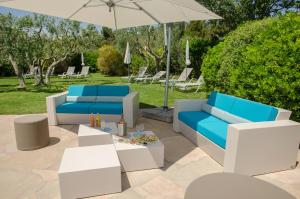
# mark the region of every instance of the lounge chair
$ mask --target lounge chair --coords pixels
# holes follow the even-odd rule
[[[190,75],[193,69],[194,68],[185,68],[182,72],[178,78],[179,79],[175,79],[175,77],[171,77],[173,78],[169,79],[169,82],[172,87],[174,87],[176,83],[181,82],[185,82],[189,79],[188,78]],[[158,82],[165,84],[166,82],[166,80],[161,80]]]
[[[62,73],[64,74],[59,75],[57,76],[64,78],[73,76],[75,73],[74,74],[75,68],[73,65],[72,67],[68,67],[68,68],[67,72]]]
[[[77,77],[78,78],[83,77],[87,77],[89,74],[89,66],[83,66],[81,72],[80,72],[76,74],[72,75],[72,77]]]
[[[160,80],[166,73],[166,71],[159,71],[159,72],[154,75],[155,76],[149,77],[145,77],[135,78],[135,81],[145,81],[143,82],[151,81],[151,84],[156,81]]]
[[[197,90],[194,92],[197,93],[201,86],[205,84],[203,76],[201,75],[196,82],[195,81],[194,83],[192,78],[189,82],[185,83],[176,83],[175,86],[176,87],[180,89],[181,90],[186,90],[191,87],[197,87]]]
[[[139,70],[138,74],[135,76],[136,75],[132,75],[128,77],[129,76],[125,77],[122,77],[122,79],[127,79],[129,83],[130,81],[131,83],[131,81],[136,79],[137,78],[141,78],[146,77],[146,72],[148,68],[149,67],[140,67]]]

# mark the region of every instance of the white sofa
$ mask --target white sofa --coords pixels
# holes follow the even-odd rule
[[[289,119],[291,111],[269,106],[255,102],[215,92],[213,92],[208,100],[177,100],[175,103],[173,128],[176,132],[180,132],[219,163],[224,166],[224,171],[250,175],[256,175],[294,168],[296,164],[298,150],[300,139],[300,124]],[[267,121],[262,120],[265,110],[271,110],[270,114],[273,118],[267,119]],[[245,115],[246,119],[239,115],[244,115],[243,111],[251,111],[251,116]],[[206,129],[201,127],[203,124],[207,126],[208,132],[212,132],[212,138],[209,134],[205,134]],[[248,119],[256,120],[256,116],[258,121],[254,122]],[[194,123],[188,121],[194,119]],[[249,102],[249,106],[244,104]],[[220,122],[213,123],[215,120]],[[200,118],[201,115],[206,117]],[[233,112],[237,112],[236,116]],[[221,126],[225,123],[225,127]],[[223,139],[219,138],[223,136]]]
[[[69,87],[68,91],[50,96],[46,98],[47,111],[48,115],[49,125],[70,124],[81,124],[89,122],[89,116],[91,113],[95,114],[99,113],[104,121],[119,121],[122,113],[128,126],[133,128],[139,116],[139,94],[136,92],[131,92],[129,86],[108,86],[110,85],[90,86],[74,85]]]

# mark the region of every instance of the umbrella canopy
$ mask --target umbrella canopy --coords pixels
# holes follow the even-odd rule
[[[157,24],[163,24],[177,22],[198,20],[221,19],[220,17],[193,0],[74,0],[12,0],[0,0],[0,6],[1,6],[23,10],[53,16],[60,17],[83,22],[104,26],[115,29]]]
[[[189,66],[191,63],[189,53],[189,42],[187,39],[186,46],[186,62],[185,60],[186,66]]]
[[[124,63],[126,64],[130,64],[131,62],[131,57],[129,43],[127,42],[126,50],[124,59]]]

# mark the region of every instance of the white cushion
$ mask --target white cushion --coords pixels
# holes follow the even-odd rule
[[[250,121],[245,119],[229,113],[220,109],[217,108],[209,105],[207,104],[203,104],[202,107],[203,110],[208,113],[225,121],[232,124],[241,123],[248,123],[252,121]]]
[[[67,96],[66,99],[67,102],[95,102],[97,97],[95,96]]]
[[[121,102],[123,101],[123,97],[117,96],[97,96],[95,101],[98,102]]]

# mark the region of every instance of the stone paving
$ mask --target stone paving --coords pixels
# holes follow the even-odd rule
[[[64,149],[70,147],[76,147],[78,143],[77,137],[78,125],[67,125],[50,127],[50,133],[51,141],[49,146],[35,151],[18,151],[16,148],[13,124],[13,120],[16,116],[0,116],[0,198],[7,199],[51,199],[60,198],[57,172]],[[183,198],[186,187],[195,179],[206,174],[217,172],[222,172],[222,167],[202,151],[182,136],[174,132],[171,125],[162,122],[141,118],[139,122],[145,124],[145,130],[153,130],[165,145],[165,168],[159,169],[122,173],[123,193],[92,197],[95,199],[139,199],[143,198],[156,199],[178,199]],[[300,199],[300,168],[299,165],[296,169],[258,176],[257,177],[282,188]],[[300,151],[298,160],[300,160]]]

